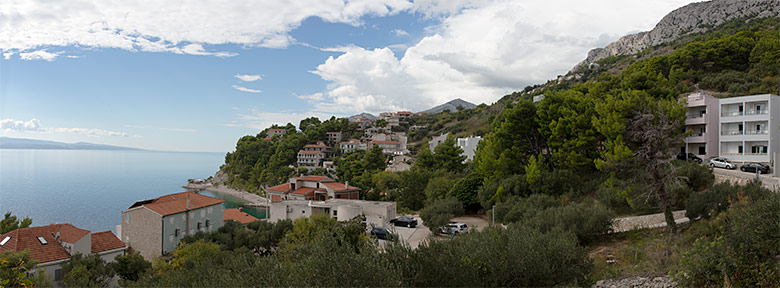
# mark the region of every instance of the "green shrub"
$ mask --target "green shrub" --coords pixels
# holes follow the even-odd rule
[[[677,166],[677,176],[683,178],[684,182],[694,191],[700,191],[710,186],[714,183],[714,175],[711,167],[698,164],[691,161],[675,161],[675,165]]]
[[[496,219],[501,222],[506,223],[514,223],[532,217],[542,210],[552,207],[560,206],[560,202],[553,196],[542,194],[534,194],[525,198],[521,198],[516,196],[510,197],[507,201],[496,204]]]
[[[768,193],[762,198],[750,200],[740,200],[727,211],[724,217],[719,217],[715,220],[724,223],[723,231],[711,236],[697,239],[692,249],[685,254],[681,262],[682,270],[675,275],[677,283],[684,286],[693,287],[708,287],[723,286],[746,287],[780,287],[780,261],[777,257],[780,245],[780,230],[777,225],[780,221],[780,195],[773,193]]]
[[[420,217],[428,228],[429,227],[433,232],[438,227],[443,226],[449,222],[454,217],[462,215],[464,212],[463,204],[457,199],[453,198],[446,198],[435,202],[435,203],[421,210]]]
[[[579,241],[584,244],[589,243],[594,240],[597,236],[608,233],[612,228],[612,220],[615,216],[614,212],[603,206],[599,205],[591,205],[583,203],[559,207],[554,207],[543,210],[524,222],[528,225],[542,231],[548,231],[558,226],[565,231],[571,231],[575,233]]]
[[[685,204],[686,210],[686,218],[695,219],[700,217],[708,219],[723,211],[727,210],[729,206],[729,199],[735,197],[740,188],[739,186],[731,184],[730,182],[723,182],[710,187],[708,190],[691,194]]]

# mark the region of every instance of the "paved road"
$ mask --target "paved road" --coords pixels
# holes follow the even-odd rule
[[[665,217],[663,213],[646,215],[623,217],[614,219],[613,228],[613,232],[622,232],[639,229],[650,228],[655,228],[666,227]],[[673,211],[673,215],[677,224],[689,222],[689,218],[685,217],[685,210]]]
[[[423,220],[417,215],[405,215],[413,217],[418,220],[418,225],[414,228],[388,226],[388,228],[398,234],[401,240],[414,249],[434,235],[428,227],[424,225]],[[488,222],[481,218],[469,216],[463,216],[452,219],[453,222],[461,222],[467,224],[472,229],[481,230],[488,226]],[[384,240],[379,240],[380,245],[385,245],[386,241]],[[439,238],[446,239],[446,237],[441,237]]]
[[[724,169],[720,168],[713,168],[713,173],[717,176],[723,176],[737,178],[742,180],[747,181],[751,180],[755,178],[755,172],[743,172],[737,169],[731,170]],[[774,177],[770,174],[761,174],[760,177],[765,187],[772,189],[780,189],[780,178]]]

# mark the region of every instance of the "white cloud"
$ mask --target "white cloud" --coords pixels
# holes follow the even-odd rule
[[[282,48],[296,42],[288,33],[297,28],[308,17],[319,17],[326,22],[362,25],[362,16],[386,16],[411,9],[414,5],[406,0],[366,0],[344,1],[340,0],[256,1],[229,1],[207,0],[164,1],[152,0],[124,1],[83,0],[0,0],[0,21],[3,27],[0,31],[0,51],[28,52],[42,47],[65,46],[116,48],[137,51],[182,53],[226,57],[236,54],[229,52],[208,52],[205,45],[234,44],[263,47]]]
[[[54,52],[52,53],[45,50],[47,49],[41,49],[43,50],[38,50],[30,52],[23,52],[19,53],[20,59],[27,60],[41,60],[52,61],[57,57],[65,51]]]
[[[26,121],[17,120],[9,119],[4,119],[0,120],[0,129],[4,132],[13,132],[36,131],[41,131],[40,123],[38,119],[33,118],[33,119]]]
[[[5,132],[30,132],[53,133],[57,133],[78,134],[91,137],[110,136],[117,136],[126,137],[130,136],[128,133],[98,129],[80,128],[45,128],[40,126],[40,121],[34,118],[27,121],[15,120],[6,118],[8,119],[0,120],[0,131]]]
[[[263,90],[259,90],[243,87],[244,86],[233,85],[232,87],[237,90],[239,91],[253,93],[261,93],[262,91]]]
[[[409,33],[401,29],[395,29],[391,31],[391,32],[398,37],[405,36],[409,36]]]
[[[259,75],[246,75],[238,74],[233,76],[236,78],[237,78],[242,81],[247,82],[251,82],[259,80],[260,80],[263,78]]]
[[[300,122],[300,120],[311,117],[317,117],[321,120],[325,120],[331,118],[332,114],[323,113],[315,111],[297,112],[290,111],[270,112],[253,110],[248,114],[239,114],[238,116],[239,120],[233,123],[225,124],[225,126],[232,127],[245,127],[257,130],[262,130],[275,124],[284,125],[291,123],[297,127]]]
[[[603,46],[629,32],[650,30],[667,13],[689,2],[680,0],[656,1],[631,0],[621,1],[577,1],[571,0],[553,5],[548,1],[481,1],[472,3],[465,1],[455,3],[423,1],[416,2],[415,10],[430,16],[447,15],[439,25],[430,28],[430,34],[408,48],[399,59],[390,47],[370,50],[352,46],[345,46],[341,55],[329,58],[312,72],[329,82],[323,97],[327,100],[317,104],[317,111],[337,113],[378,112],[399,109],[418,111],[458,98],[475,103],[491,103],[508,93],[519,90],[528,85],[544,82],[566,72],[585,57],[590,49]]]
[[[16,53],[12,52],[5,52],[4,54],[3,52],[3,58],[6,60],[8,60]]]
[[[325,100],[325,96],[324,93],[320,92],[317,92],[317,93],[305,95],[300,95],[294,94],[297,98],[313,102],[317,101],[321,101]]]

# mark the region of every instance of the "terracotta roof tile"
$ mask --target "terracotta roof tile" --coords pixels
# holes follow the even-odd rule
[[[327,182],[335,181],[325,176],[304,176],[302,177],[297,177],[294,179],[301,181],[319,182],[324,181],[329,181]]]
[[[137,202],[130,207],[144,206],[151,210],[164,216],[183,212],[187,210],[186,206],[188,195],[190,199],[190,209],[196,209],[213,205],[225,202],[225,200],[198,194],[191,191],[172,194],[159,197],[154,199]]]
[[[304,196],[308,195],[314,191],[316,189],[312,188],[303,187],[303,188],[296,189],[295,191],[291,192],[291,194],[300,195],[304,195]]]
[[[91,252],[94,253],[116,249],[124,247],[128,247],[110,231],[104,231],[91,234]]]
[[[225,209],[224,212],[224,220],[226,221],[231,220],[244,224],[252,223],[253,222],[258,221],[260,220],[238,209],[234,208],[229,208],[231,209]]]
[[[317,144],[307,144],[309,145],[305,145],[304,148],[328,148],[329,146]]]
[[[330,182],[326,183],[322,183],[326,186],[330,188],[335,191],[339,192],[342,191],[359,190],[360,188],[354,186],[350,186],[347,188],[345,187],[346,185],[342,183],[334,182]]]
[[[275,185],[277,186],[268,187],[267,190],[275,192],[288,192],[290,189],[290,183],[283,183],[285,184]]]
[[[301,150],[297,153],[300,154],[322,154],[324,155],[325,153],[321,151],[311,151]]]
[[[68,223],[65,224],[57,224],[60,225],[59,231],[60,233],[60,240],[69,243],[74,243],[78,241],[82,238],[91,232],[88,230],[78,228]]]

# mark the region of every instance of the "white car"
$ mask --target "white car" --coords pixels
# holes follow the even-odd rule
[[[465,223],[457,222],[450,222],[450,223],[444,226],[440,227],[438,229],[440,233],[445,234],[454,234],[456,235],[460,233],[465,233],[469,231],[469,227]]]
[[[736,169],[736,165],[730,162],[727,158],[717,157],[712,159],[709,161],[711,167],[715,167],[729,169]]]

